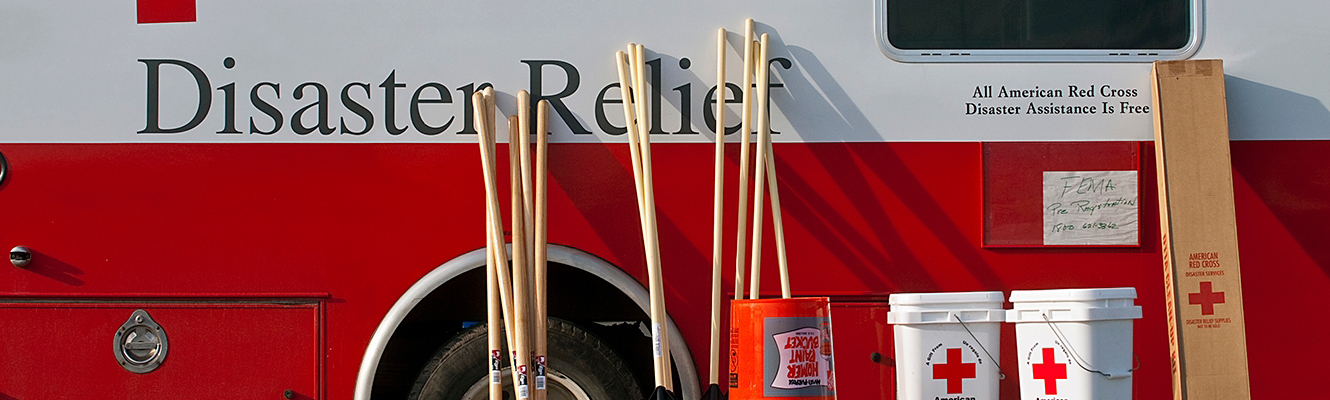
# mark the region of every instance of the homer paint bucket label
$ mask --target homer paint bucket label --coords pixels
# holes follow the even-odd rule
[[[732,367],[730,397],[734,399],[835,399],[835,375],[829,302],[827,298],[797,298],[793,299],[741,300],[733,302]]]

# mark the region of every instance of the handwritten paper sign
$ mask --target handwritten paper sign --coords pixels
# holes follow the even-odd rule
[[[1043,176],[1043,241],[1045,245],[1139,245],[1138,224],[1138,171],[1044,171]]]

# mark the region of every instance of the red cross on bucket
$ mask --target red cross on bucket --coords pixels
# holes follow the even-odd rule
[[[1200,284],[1200,293],[1188,293],[1188,303],[1191,305],[1201,305],[1202,315],[1214,315],[1214,304],[1220,304],[1225,303],[1225,299],[1224,292],[1212,292],[1212,282],[1203,280]]]
[[[933,379],[945,379],[947,383],[947,393],[950,394],[962,393],[962,387],[963,379],[976,377],[976,363],[964,363],[962,360],[962,352],[960,348],[948,348],[946,352],[947,363],[941,364],[936,363],[932,365],[933,371]]]
[[[1033,364],[1032,366],[1034,379],[1041,379],[1045,380],[1045,395],[1057,395],[1057,379],[1067,379],[1066,364],[1060,364],[1055,362],[1054,348],[1043,348],[1042,351],[1043,356],[1041,364]]]

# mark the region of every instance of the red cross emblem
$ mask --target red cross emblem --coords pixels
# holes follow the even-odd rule
[[[1032,375],[1034,379],[1041,379],[1045,380],[1045,394],[1050,395],[1057,395],[1057,379],[1067,379],[1066,364],[1060,364],[1055,362],[1054,348],[1042,348],[1042,363],[1032,365],[1033,371]]]
[[[936,363],[932,365],[933,371],[933,379],[945,379],[947,383],[947,394],[954,394],[962,392],[962,387],[963,379],[972,378],[976,378],[976,368],[975,363],[964,363],[962,360],[962,352],[960,348],[948,348],[946,352],[947,363],[941,364]]]
[[[1203,280],[1200,284],[1200,293],[1188,293],[1188,303],[1191,305],[1201,305],[1202,315],[1214,315],[1214,304],[1220,304],[1225,303],[1225,299],[1224,292],[1212,292],[1212,282]]]

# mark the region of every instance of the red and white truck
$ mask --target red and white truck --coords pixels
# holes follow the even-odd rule
[[[551,354],[552,382],[565,398],[622,400],[649,390],[651,361],[645,328],[646,274],[613,55],[630,42],[646,44],[659,228],[678,393],[693,399],[707,381],[714,96],[729,96],[729,143],[737,143],[739,62],[724,86],[715,81],[715,28],[729,28],[732,61],[746,17],[771,36],[771,119],[794,295],[832,298],[838,395],[843,399],[893,399],[892,334],[885,320],[889,293],[1134,286],[1145,316],[1134,324],[1136,399],[1168,398],[1171,387],[1152,138],[1150,60],[1223,58],[1244,287],[1209,289],[1244,293],[1252,394],[1261,399],[1305,396],[1326,370],[1313,355],[1330,353],[1315,313],[1330,290],[1330,102],[1328,5],[1320,2],[1126,1],[1088,3],[885,0],[689,2],[198,1],[4,2],[0,9],[0,239],[16,266],[0,268],[0,399],[217,398],[377,399],[432,398],[431,380],[481,382],[483,370],[449,357],[472,341],[484,316],[484,197],[469,95],[487,84],[497,88],[501,115],[512,114],[514,94],[522,88],[552,104],[549,171],[550,311],[566,352]],[[1134,244],[1050,247],[1041,235],[1038,172],[1136,170],[1139,206]],[[737,203],[726,205],[726,238],[736,234]],[[1016,378],[1000,383],[1003,398],[1017,398]],[[737,199],[737,174],[729,173],[726,199]],[[725,168],[737,171],[739,147],[732,144]],[[779,293],[771,276],[761,284],[764,296]],[[725,244],[725,266],[735,263],[733,241]],[[1005,351],[1001,362],[1016,364],[1016,352]],[[1003,346],[1015,344],[1008,325]]]

